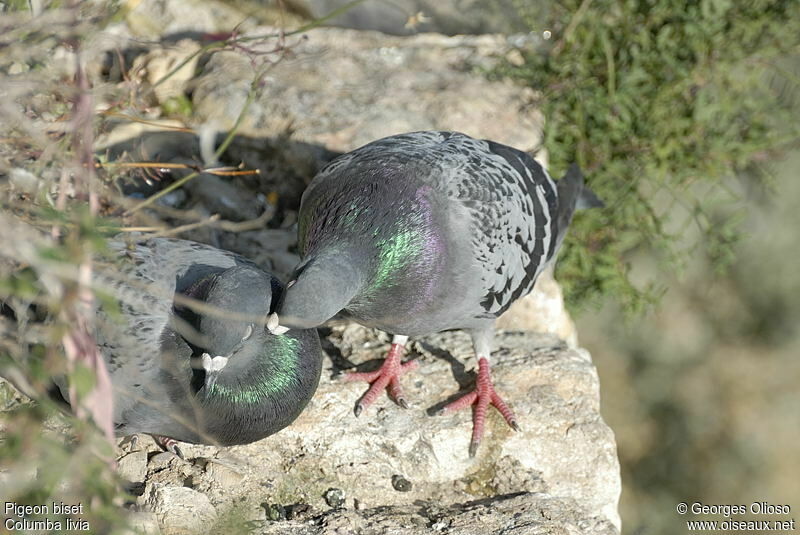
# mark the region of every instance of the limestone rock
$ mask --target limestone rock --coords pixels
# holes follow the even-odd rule
[[[531,20],[542,20],[541,14],[545,13],[546,5],[533,2],[523,3],[512,0],[495,0],[488,2],[481,0],[394,0],[390,2],[364,2],[330,21],[332,25],[363,30],[376,30],[396,35],[405,35],[417,32],[436,32],[450,35],[461,34],[504,33],[525,32],[530,30],[520,15],[520,6],[524,5],[531,16]],[[321,17],[347,4],[347,0],[300,0],[300,4],[306,4],[312,16]],[[534,10],[538,17],[534,18]]]
[[[209,56],[202,66],[201,75],[192,80],[188,87],[191,89],[194,108],[194,118],[200,122],[208,122],[225,131],[233,127],[246,102],[255,73],[251,61],[243,54],[231,51],[220,51]],[[257,124],[249,112],[239,132],[252,131]]]
[[[24,193],[33,194],[37,192],[41,185],[41,180],[35,175],[29,171],[21,168],[12,168],[9,173],[9,181],[12,189]]]
[[[497,35],[448,37],[435,34],[424,34],[406,38],[390,37],[377,33],[321,28],[309,33],[306,40],[292,42],[292,56],[277,63],[270,71],[261,92],[249,111],[240,131],[249,135],[274,135],[291,130],[293,139],[324,146],[332,150],[347,151],[384,136],[413,130],[436,129],[457,130],[476,137],[485,137],[526,150],[538,148],[543,118],[532,104],[535,97],[533,90],[505,81],[491,81],[475,74],[475,70],[492,68],[511,47],[504,37]],[[198,116],[220,125],[232,125],[241,109],[253,73],[246,58],[226,52],[209,61],[204,71],[194,82],[193,103]]]
[[[266,208],[267,203],[263,194],[253,194],[228,182],[217,176],[206,173],[202,173],[186,184],[186,188],[194,198],[200,200],[211,213],[219,214],[225,219],[234,221],[253,220],[263,213]]]
[[[587,351],[568,348],[556,337],[522,332],[499,332],[493,370],[495,385],[516,412],[522,431],[514,433],[491,408],[484,440],[475,459],[467,456],[472,424],[469,410],[441,417],[428,414],[473,382],[474,358],[469,337],[464,332],[447,332],[420,338],[411,344],[408,357],[420,359],[421,367],[400,379],[412,408],[405,411],[383,396],[358,419],[352,413],[355,402],[365,391],[366,384],[342,382],[338,375],[343,368],[384,356],[389,340],[357,324],[331,326],[325,346],[329,356],[318,392],[300,418],[278,434],[252,444],[220,449],[208,446],[184,446],[185,461],[175,460],[151,469],[147,491],[139,503],[153,503],[152,493],[164,493],[162,485],[174,485],[179,499],[185,499],[182,484],[190,484],[223,515],[236,506],[247,512],[269,507],[263,533],[275,534],[392,533],[618,533],[619,519],[616,508],[620,490],[619,470],[613,434],[599,415],[598,378]],[[330,505],[332,488],[344,499]],[[155,507],[162,522],[170,520],[159,513],[170,508]]]
[[[148,485],[144,495],[141,499],[147,509],[156,515],[164,535],[191,535],[208,532],[217,518],[217,513],[207,497],[201,493],[185,487],[154,485]]]
[[[117,469],[118,473],[123,480],[134,483],[143,483],[147,474],[147,452],[144,450],[138,450],[130,453],[119,459],[117,465]]]
[[[131,529],[130,535],[162,535],[157,518],[154,513],[141,511],[134,511],[128,514],[128,523]]]
[[[165,35],[180,35],[229,31],[244,21],[244,27],[247,28],[248,22],[240,11],[223,1],[215,0],[143,0],[130,3],[132,8],[125,12],[125,21],[126,25],[134,36],[146,38],[159,38]]]
[[[553,277],[553,267],[548,267],[538,278],[533,292],[513,304],[498,320],[496,324],[498,329],[514,330],[525,330],[535,332],[548,332],[554,334],[567,343],[571,347],[577,347],[578,343],[577,332],[574,322],[566,309],[561,288]]]
[[[242,484],[245,476],[234,468],[220,462],[209,462],[206,466],[206,471],[211,479],[212,478],[215,485],[224,488],[230,488]]]
[[[136,58],[130,74],[131,77],[146,83],[145,87],[151,87],[158,103],[163,104],[170,99],[182,97],[185,86],[191,78],[196,68],[197,58],[192,56],[201,47],[196,41],[189,39],[184,39],[168,45],[154,45],[148,53]],[[189,60],[185,64],[181,65],[184,60]]]
[[[426,414],[457,394],[461,387],[472,383],[474,376],[464,370],[475,366],[470,340],[466,333],[455,331],[425,337],[414,342],[412,354],[420,354],[421,367],[401,380],[412,408],[404,411],[383,396],[359,418],[352,416],[353,407],[366,385],[325,378],[306,412],[287,430],[263,442],[276,463],[287,454],[293,460],[280,485],[301,490],[313,497],[311,504],[323,508],[320,498],[329,487],[339,487],[367,508],[390,505],[407,505],[419,500],[435,500],[449,504],[466,502],[478,496],[489,497],[517,492],[545,492],[552,496],[572,498],[592,515],[618,525],[616,506],[619,493],[619,473],[613,434],[599,416],[599,382],[589,354],[583,349],[568,349],[555,337],[516,332],[499,334],[493,369],[496,387],[514,409],[523,431],[514,434],[493,410],[489,417],[485,439],[474,460],[467,455],[472,420],[469,411],[435,418]],[[343,357],[361,362],[367,358],[384,356],[387,344],[365,347],[362,341],[375,341],[370,330],[353,324],[335,327],[329,338]],[[392,486],[392,476],[401,474],[414,484],[408,492],[397,492]],[[231,448],[233,454],[252,459],[256,445]]]
[[[500,534],[507,535],[614,535],[618,533],[617,528],[606,519],[589,516],[574,500],[554,497],[543,494],[525,494],[499,497],[495,499],[482,499],[452,506],[438,506],[431,503],[379,508],[364,511],[332,510],[318,518],[311,524],[292,521],[269,523],[261,533],[265,535],[334,535],[354,533],[372,533],[386,535],[427,535],[439,533],[450,535]]]

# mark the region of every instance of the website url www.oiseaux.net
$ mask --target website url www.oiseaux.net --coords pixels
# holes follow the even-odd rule
[[[690,520],[686,521],[688,531],[746,531],[753,532],[776,531],[795,531],[795,519],[789,519],[787,520],[726,520],[720,521],[698,520]]]

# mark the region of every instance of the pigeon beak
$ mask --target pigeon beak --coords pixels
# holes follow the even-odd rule
[[[205,372],[205,382],[204,386],[206,395],[208,395],[216,383],[220,372],[226,365],[228,361],[228,357],[218,356],[212,357],[207,353],[202,354],[202,365]]]
[[[279,325],[279,317],[277,313],[273,313],[269,315],[267,323],[267,328],[272,334],[277,335],[281,335],[287,332],[290,329],[287,327]]]

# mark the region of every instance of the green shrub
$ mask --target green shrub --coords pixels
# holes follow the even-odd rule
[[[517,79],[540,92],[542,111],[546,119],[544,144],[557,177],[572,160],[580,163],[593,190],[606,202],[606,208],[577,215],[558,268],[571,305],[613,294],[631,311],[658,295],[660,288],[653,278],[633,284],[628,262],[632,253],[642,248],[654,248],[665,260],[662,269],[677,269],[694,254],[705,252],[719,268],[732,261],[732,245],[741,229],[736,225],[749,200],[727,188],[732,176],[744,177],[752,185],[763,186],[776,151],[800,140],[799,112],[800,69],[792,63],[800,48],[800,1],[661,0],[568,0],[552,4],[548,21],[520,0],[518,7],[535,35],[550,31],[553,37],[539,50],[523,52],[524,64],[507,64],[493,74]]]

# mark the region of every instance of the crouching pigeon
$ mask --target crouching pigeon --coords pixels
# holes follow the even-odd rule
[[[519,429],[514,413],[494,389],[489,370],[495,319],[514,302],[530,292],[541,270],[554,259],[578,202],[597,205],[599,201],[583,184],[583,178],[576,165],[556,185],[539,163],[521,151],[491,141],[474,139],[461,133],[425,131],[386,137],[337,158],[320,171],[303,195],[299,218],[299,246],[303,259],[295,269],[281,302],[267,324],[273,332],[284,332],[288,328],[313,328],[342,311],[362,324],[394,334],[388,357],[377,372],[350,374],[350,379],[363,379],[373,383],[356,407],[356,415],[372,403],[385,387],[402,407],[407,407],[398,378],[415,363],[400,363],[407,338],[455,328],[470,331],[478,364],[476,389],[445,407],[445,412],[474,405],[470,455],[474,455],[482,436],[488,404],[495,406],[512,428]]]
[[[138,243],[111,242],[110,246],[116,258],[114,262],[98,262],[96,280],[99,287],[117,300],[120,308],[99,306],[96,322],[96,340],[112,380],[114,396],[114,423],[118,436],[145,433],[161,438],[164,445],[177,441],[224,445],[249,443],[275,433],[291,423],[302,411],[317,388],[323,360],[316,330],[296,330],[280,335],[271,334],[264,323],[284,289],[277,279],[240,256],[191,241],[155,238]],[[66,400],[65,385],[59,385]]]

